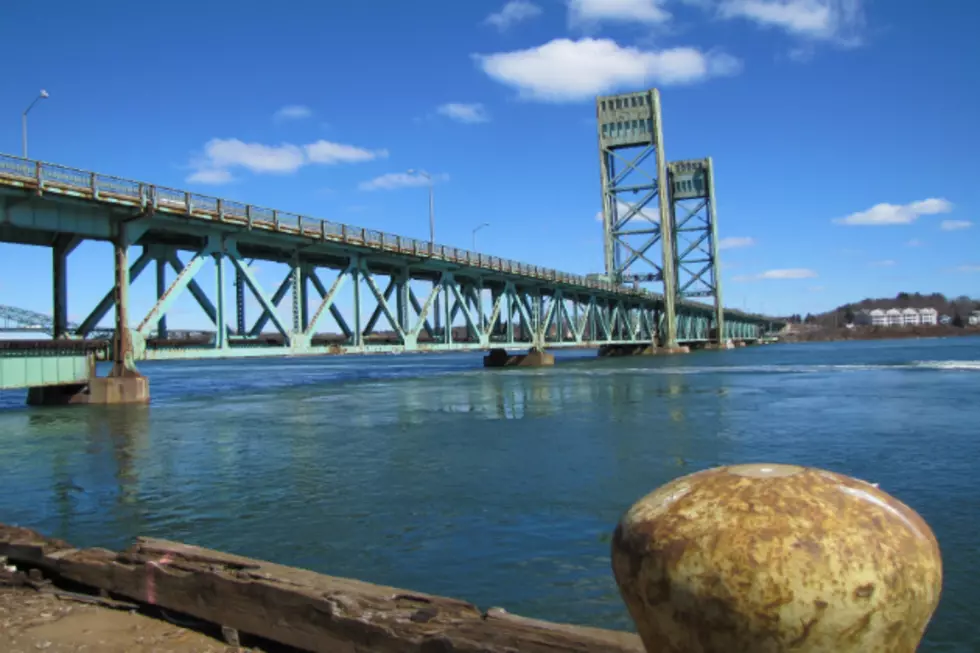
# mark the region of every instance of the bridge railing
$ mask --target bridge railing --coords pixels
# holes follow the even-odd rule
[[[41,192],[48,190],[109,203],[122,204],[201,219],[240,224],[245,226],[378,250],[439,260],[559,283],[564,283],[606,292],[653,300],[662,299],[661,295],[640,289],[635,289],[583,276],[402,236],[200,194],[4,154],[0,154],[0,184],[36,188]],[[680,304],[693,309],[710,311],[711,307],[694,302],[685,301]],[[737,311],[728,310],[729,315],[755,318]]]

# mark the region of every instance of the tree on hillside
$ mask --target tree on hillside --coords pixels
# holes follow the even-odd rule
[[[845,310],[845,316],[844,314],[846,324],[853,324],[855,318],[854,313],[850,306],[847,306]]]
[[[906,292],[899,292],[897,296],[896,295],[896,300],[904,302],[909,300],[910,295]]]
[[[959,328],[963,328],[964,326],[963,320],[958,310],[957,310],[952,320],[952,326]]]

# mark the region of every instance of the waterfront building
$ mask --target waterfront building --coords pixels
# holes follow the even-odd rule
[[[887,317],[885,311],[881,309],[875,309],[870,312],[871,322],[873,326],[886,326],[888,323]]]
[[[886,319],[886,324],[889,326],[901,326],[903,323],[903,318],[902,311],[896,308],[892,308],[885,311]]]
[[[936,309],[932,308],[924,308],[919,310],[919,323],[922,325],[935,326],[938,322],[938,313]]]
[[[918,310],[913,308],[906,308],[902,310],[902,324],[906,326],[920,325],[920,314]]]

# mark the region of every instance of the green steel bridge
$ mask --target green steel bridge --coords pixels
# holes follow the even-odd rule
[[[621,263],[607,252],[607,274],[582,276],[387,233],[9,155],[0,155],[0,242],[50,247],[53,261],[52,316],[0,305],[0,330],[45,333],[51,338],[0,342],[0,389],[84,383],[95,357],[113,361],[112,376],[136,375],[138,361],[150,360],[517,349],[537,351],[558,348],[654,346],[664,348],[715,342],[756,340],[775,326],[764,316],[723,309],[718,291],[713,304],[700,303],[678,291],[679,279],[656,275],[669,293],[653,292],[609,266]],[[112,243],[114,283],[83,321],[68,322],[68,255],[86,239]],[[169,331],[166,315],[182,293],[189,293],[214,325],[212,331]],[[157,298],[145,316],[130,315],[129,284],[154,264]],[[289,273],[272,293],[256,280],[254,261],[284,263]],[[625,237],[615,231],[644,211],[641,205],[623,218],[621,202],[605,202],[607,240]],[[658,228],[654,242],[661,242],[672,271],[684,265],[683,257],[675,256],[675,239]],[[718,286],[712,210],[709,234],[693,247],[708,242],[709,269]],[[660,202],[660,225],[685,224]],[[246,292],[251,294],[260,309],[252,322],[246,313]],[[675,181],[679,202],[693,182],[686,176]],[[205,262],[212,262],[214,279],[205,284],[198,276]],[[710,159],[693,163],[702,172],[710,172]],[[288,298],[289,318],[283,318],[279,307]],[[346,285],[349,302],[336,301]],[[633,247],[634,260],[649,258]],[[654,90],[641,95],[660,98]],[[688,222],[697,212],[687,210]]]

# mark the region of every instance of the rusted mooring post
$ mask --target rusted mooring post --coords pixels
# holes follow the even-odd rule
[[[676,479],[639,500],[623,515],[612,540],[612,562],[615,578],[648,653],[914,653],[939,602],[942,582],[941,552],[930,528],[915,511],[869,483],[828,471],[781,464],[748,464],[707,470]]]

